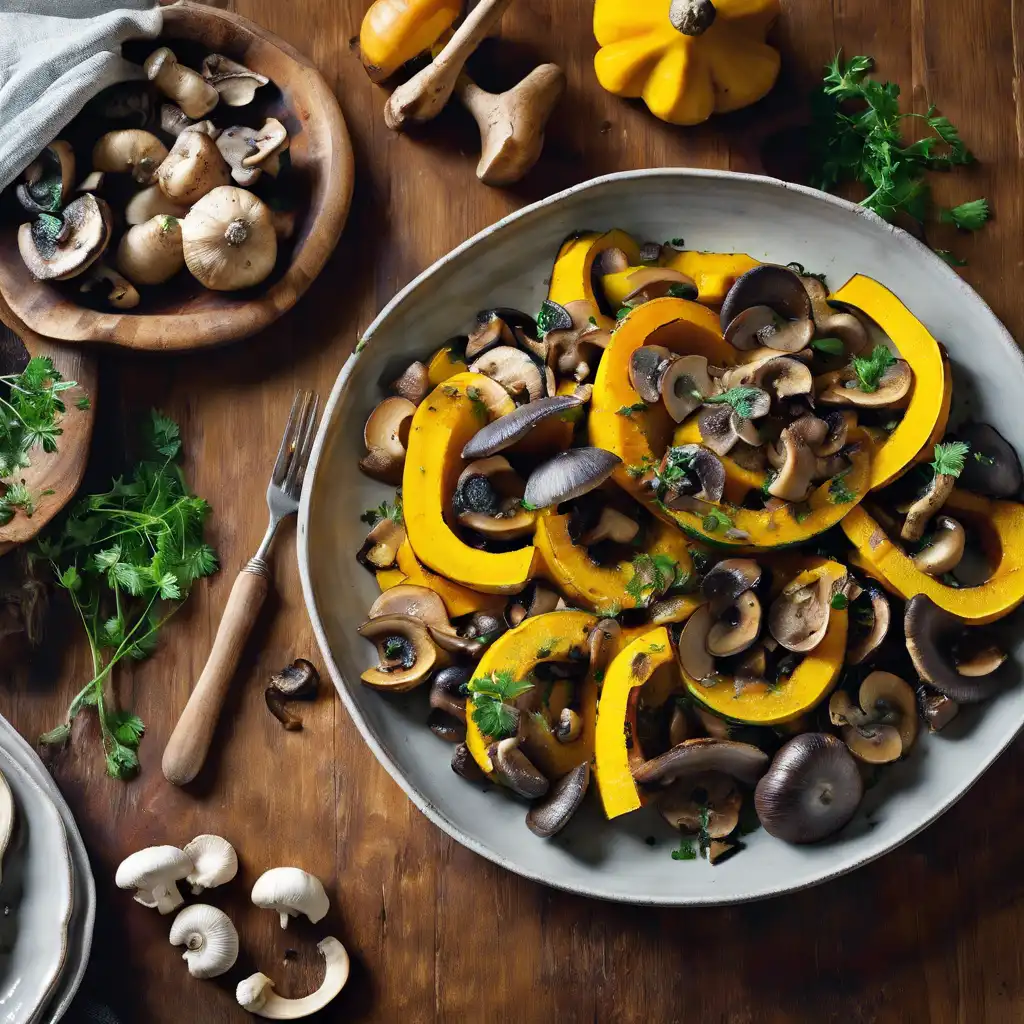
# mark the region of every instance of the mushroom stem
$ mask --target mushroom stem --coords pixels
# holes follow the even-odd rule
[[[929,521],[943,506],[954,488],[956,477],[948,474],[936,473],[924,495],[912,504],[908,510],[900,535],[901,539],[908,541],[920,540]]]
[[[401,130],[408,121],[421,122],[433,119],[444,107],[451,95],[466,61],[501,18],[512,0],[480,0],[430,64],[393,92],[384,108],[386,126],[394,130]]]
[[[151,895],[160,914],[165,915],[182,905],[184,901],[176,884],[164,885],[152,889]]]
[[[544,141],[544,128],[555,106],[565,90],[565,74],[559,66],[550,63],[539,66],[509,91],[496,95],[481,89],[464,73],[458,77],[456,89],[458,96],[477,122],[481,137],[482,150],[476,173],[479,180],[491,186],[512,184],[524,177],[540,157]]]
[[[225,241],[230,245],[241,245],[247,240],[249,232],[246,223],[241,219],[236,218],[229,223],[226,228],[224,234]]]

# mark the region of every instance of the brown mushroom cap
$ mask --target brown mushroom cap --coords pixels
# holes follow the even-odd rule
[[[686,355],[671,361],[660,378],[659,387],[662,401],[670,416],[676,423],[680,423],[699,408],[705,398],[715,395],[721,390],[708,373],[708,359],[699,355]]]
[[[723,331],[742,310],[759,305],[769,306],[783,317],[792,320],[809,320],[812,314],[811,301],[799,276],[786,267],[769,264],[760,264],[738,277],[726,295],[721,308],[720,318]]]
[[[802,582],[798,579],[789,583],[775,599],[769,609],[768,622],[769,630],[773,638],[788,650],[800,653],[809,652],[819,645],[827,631],[831,607],[832,584],[827,575],[822,575],[809,582]]]
[[[761,579],[762,571],[757,562],[748,558],[727,558],[716,563],[706,574],[701,585],[701,592],[710,605],[712,613],[716,618],[736,601],[742,593],[755,587]]]
[[[906,754],[913,745],[919,729],[914,691],[904,680],[888,671],[873,671],[862,681],[858,694],[859,708],[853,706],[844,691],[836,691],[830,700],[829,709],[832,723],[841,726],[841,735],[848,748],[859,760],[873,764],[889,763]]]
[[[541,370],[530,356],[520,349],[505,345],[501,345],[485,352],[468,367],[471,372],[482,374],[500,383],[512,397],[518,400],[534,401],[543,397],[546,390],[545,380]]]
[[[603,484],[622,460],[616,455],[598,447],[582,447],[568,449],[534,469],[527,481],[524,496],[524,504],[534,509],[545,508],[586,494]]]
[[[775,477],[768,487],[768,494],[786,501],[797,502],[804,500],[810,491],[818,466],[818,461],[811,446],[801,437],[801,430],[794,423],[784,429],[780,437],[780,444],[783,461]]]
[[[495,454],[508,448],[526,436],[541,423],[555,415],[563,416],[570,410],[578,407],[583,403],[579,397],[572,395],[558,395],[533,400],[486,424],[467,442],[462,451],[462,458],[475,459]]]
[[[363,682],[378,689],[402,692],[412,689],[425,681],[441,659],[426,627],[416,619],[402,615],[386,615],[369,620],[358,627],[359,634],[377,646],[380,663],[378,667],[368,669],[360,675]],[[399,649],[393,654],[387,650],[392,645]]]
[[[360,468],[369,475],[388,483],[400,483],[402,469],[404,465],[409,429],[417,407],[407,399],[392,395],[379,403],[371,413],[364,427],[364,442],[369,454],[359,461]]]
[[[920,571],[932,576],[941,576],[954,570],[963,558],[966,542],[966,536],[963,526],[956,520],[948,516],[940,515],[935,518],[935,532],[930,542],[912,557],[913,565]]]
[[[517,736],[501,740],[487,749],[497,779],[519,795],[529,799],[533,799],[544,796],[549,790],[550,782],[519,748],[521,739]]]
[[[661,383],[664,375],[675,358],[675,354],[666,348],[655,345],[645,345],[636,349],[631,355],[628,369],[629,383],[645,402],[652,404],[658,402],[661,396]]]
[[[634,768],[632,772],[635,783],[643,785],[666,785],[682,777],[708,772],[722,772],[744,784],[753,785],[768,768],[769,757],[755,745],[729,740],[704,737],[685,741],[664,753]]]
[[[714,661],[707,649],[707,638],[714,623],[714,619],[709,606],[705,604],[698,607],[685,623],[679,637],[677,655],[681,667],[690,678],[701,681],[714,675],[715,671]]]
[[[585,797],[590,781],[590,762],[583,762],[560,778],[543,798],[533,805],[527,814],[526,823],[531,832],[542,838],[549,838],[562,830],[572,817]]]
[[[62,220],[43,213],[34,224],[27,223],[20,226],[18,234],[19,251],[29,271],[40,280],[68,280],[81,274],[100,258],[108,245],[111,233],[112,215],[106,202],[89,193],[83,193],[63,210]]]
[[[907,541],[916,541],[921,539],[931,518],[940,511],[951,494],[957,478],[947,474],[936,473],[932,478],[924,494],[910,505],[907,511],[905,520],[900,532],[901,539]]]
[[[621,635],[621,627],[617,620],[612,618],[606,618],[598,621],[592,629],[588,638],[588,646],[590,662],[590,671],[594,673],[605,669],[610,661],[613,644]]]
[[[450,622],[446,608],[441,598],[433,591],[426,587],[409,584],[400,584],[382,593],[371,606],[369,612],[370,619],[386,616],[399,615],[415,619],[427,626],[450,628]]]
[[[749,590],[740,595],[735,601],[712,626],[708,633],[706,644],[708,653],[715,657],[728,657],[741,653],[751,647],[758,638],[762,620],[761,604],[754,592]]]

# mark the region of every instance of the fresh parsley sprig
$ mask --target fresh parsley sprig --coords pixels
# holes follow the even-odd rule
[[[634,600],[638,607],[644,607],[654,596],[663,594],[674,584],[679,574],[679,563],[669,556],[661,553],[649,554],[644,553],[637,556],[632,562],[633,575],[624,589]]]
[[[882,377],[889,368],[895,364],[896,360],[891,351],[885,345],[877,344],[867,356],[855,356],[851,361],[851,366],[856,377],[854,384],[860,390],[866,393],[873,393],[878,390]]]
[[[533,684],[526,680],[516,681],[511,670],[497,670],[489,676],[473,678],[465,687],[473,705],[472,718],[484,735],[496,739],[504,738],[514,733],[518,722],[518,712],[510,706],[511,702],[532,689]]]
[[[385,500],[376,508],[366,510],[360,517],[361,521],[372,527],[383,520],[387,519],[399,525],[403,523],[403,506],[401,490],[397,490],[393,504]]]
[[[705,404],[729,404],[741,418],[749,419],[755,411],[755,403],[761,398],[764,393],[760,388],[749,386],[738,386],[729,389],[722,394],[709,396],[704,399]]]
[[[943,444],[937,444],[934,449],[934,458],[931,465],[936,475],[943,475],[958,478],[964,469],[965,459],[970,450],[970,446],[962,441],[953,441]]]
[[[85,707],[97,708],[108,774],[116,778],[128,778],[139,770],[137,750],[145,726],[137,716],[115,710],[108,695],[112,670],[123,658],[144,659],[155,650],[160,629],[184,602],[194,582],[218,569],[217,555],[203,537],[209,510],[207,502],[191,493],[178,462],[182,445],[177,424],[154,410],[144,432],[145,456],[126,478],[116,478],[108,491],[86,496],[36,540],[33,554],[47,561],[59,585],[66,590],[87,635],[92,658],[93,675],[70,704],[63,722],[39,739],[44,744],[63,744],[70,736],[72,719]]]

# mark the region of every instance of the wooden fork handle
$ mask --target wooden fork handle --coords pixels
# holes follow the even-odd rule
[[[183,785],[193,780],[202,767],[210,747],[217,723],[243,648],[268,591],[269,575],[266,563],[261,559],[252,559],[240,573],[232,588],[207,662],[177,723],[163,754],[162,768],[165,778],[174,785]]]

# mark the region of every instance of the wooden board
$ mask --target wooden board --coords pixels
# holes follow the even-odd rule
[[[772,126],[797,120],[805,91],[837,48],[874,55],[918,112],[933,102],[959,126],[981,162],[965,172],[934,179],[940,201],[989,196],[996,218],[979,236],[944,241],[971,261],[964,272],[1017,337],[1024,337],[1024,198],[1024,3],[1020,0],[785,0],[780,36],[787,70],[784,85],[760,107],[689,131],[660,125],[641,107],[603,94],[593,81],[589,2],[514,0],[484,86],[505,86],[536,62],[563,63],[570,83],[538,171],[512,191],[491,191],[475,181],[475,127],[458,108],[410,136],[394,136],[381,122],[385,93],[369,84],[349,43],[357,33],[366,0],[234,0],[234,9],[275,31],[312,59],[337,91],[353,135],[358,171],[352,217],[339,249],[298,307],[247,346],[160,361],[120,355],[106,367],[97,446],[123,447],[135,416],[153,403],[181,419],[188,444],[187,472],[214,507],[213,526],[225,569],[168,628],[157,657],[120,673],[119,692],[148,722],[141,779],[128,785],[105,779],[91,722],[55,767],[90,845],[100,893],[100,918],[91,989],[127,1022],[224,1024],[250,1019],[233,1004],[233,986],[242,975],[261,969],[289,996],[314,988],[321,976],[313,946],[322,928],[296,926],[283,934],[273,916],[248,905],[248,889],[260,872],[273,865],[299,864],[327,882],[334,906],[323,927],[341,938],[353,955],[352,981],[325,1019],[370,1022],[526,1022],[808,1024],[1009,1024],[1024,1018],[1024,883],[1019,867],[1024,815],[1024,749],[1016,743],[952,812],[905,847],[851,876],[785,899],[730,909],[671,912],[608,905],[562,894],[511,876],[459,847],[426,822],[372,758],[338,701],[327,695],[305,713],[305,731],[285,734],[262,704],[267,673],[299,654],[318,660],[300,594],[289,526],[278,537],[275,591],[247,652],[210,767],[192,790],[175,790],[159,774],[162,747],[202,665],[234,575],[255,548],[265,527],[261,493],[296,386],[329,387],[359,332],[400,286],[452,246],[526,201],[609,170],[667,164],[759,170],[761,142]],[[182,842],[203,831],[220,832],[238,845],[242,867],[240,880],[207,896],[230,913],[242,935],[239,967],[217,982],[194,981],[166,940],[169,923],[112,887],[120,858],[149,843]],[[0,689],[0,710],[29,737],[53,725],[89,671],[85,646],[56,643],[74,628],[68,618],[45,659]]]

